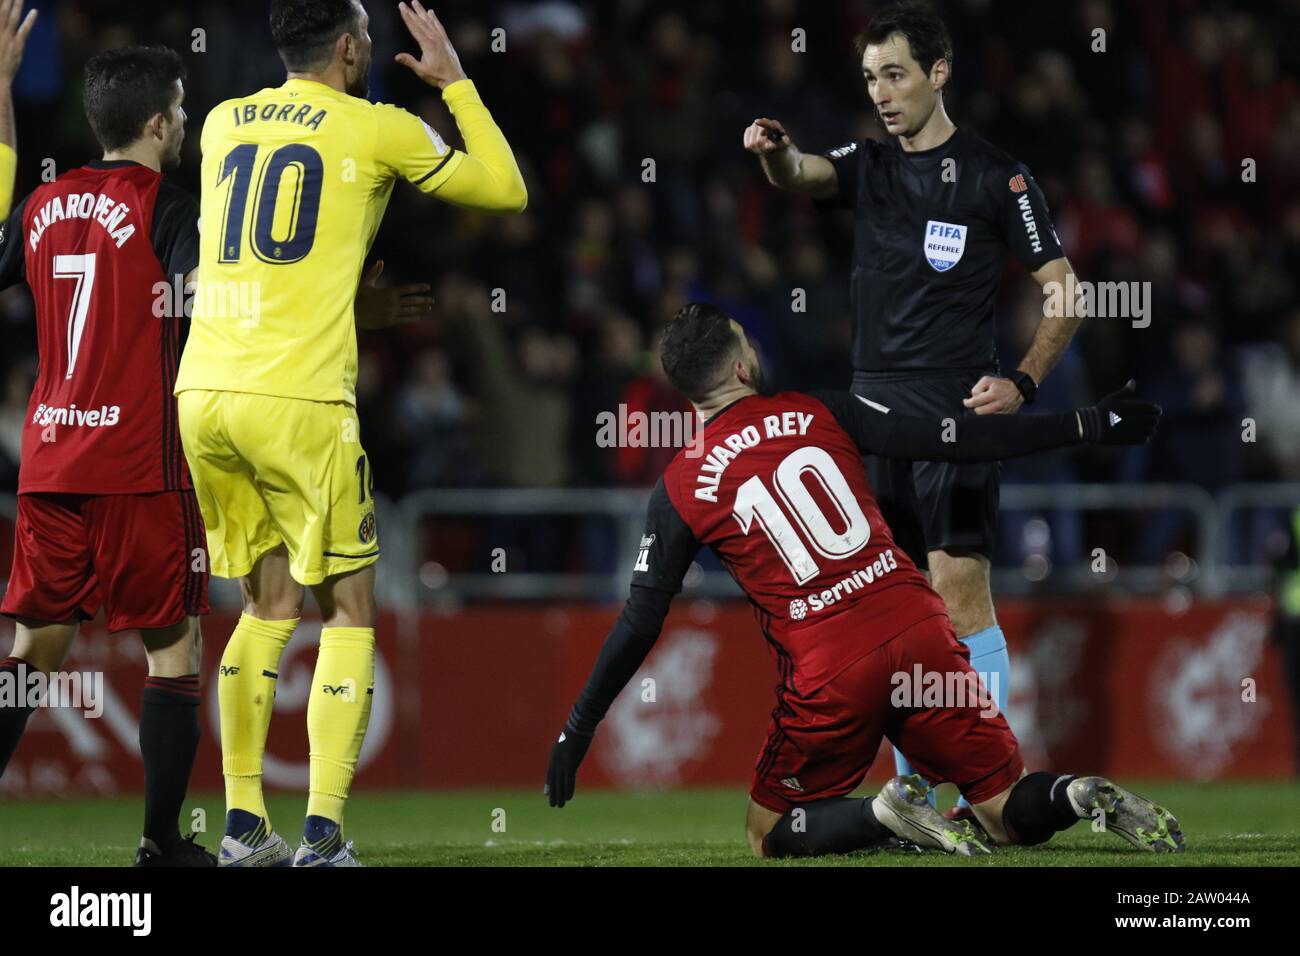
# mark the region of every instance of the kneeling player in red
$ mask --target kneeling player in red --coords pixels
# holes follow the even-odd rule
[[[14,566],[0,611],[17,620],[14,650],[0,665],[0,678],[25,684],[30,673],[59,671],[82,621],[105,605],[109,631],[140,630],[149,662],[139,730],[145,780],[145,821],[136,865],[215,866],[215,856],[179,834],[178,822],[199,740],[200,615],[207,612],[207,558],[203,525],[182,451],[173,390],[183,333],[183,304],[177,295],[170,308],[160,308],[159,289],[179,288],[198,265],[198,203],[161,177],[161,169],[178,164],[184,132],[182,61],[165,48],[130,48],[98,54],[87,66],[85,103],[88,117],[105,156],[37,188],[15,210],[0,235],[0,289],[26,278],[35,302],[40,365],[22,436]],[[16,748],[32,709],[25,702],[0,704],[0,774]]]
[[[862,782],[884,737],[892,741],[928,781],[955,783],[993,841],[1034,844],[1100,810],[1109,829],[1145,850],[1181,850],[1179,823],[1167,811],[1098,777],[1073,778],[1025,771],[1016,739],[969,664],[969,650],[955,638],[943,602],[892,538],[871,492],[860,455],[867,453],[910,460],[995,461],[1080,443],[1142,444],[1154,433],[1160,409],[1127,397],[1132,385],[1088,408],[1064,415],[974,416],[955,421],[904,417],[849,392],[759,394],[759,359],[739,325],[713,306],[692,304],[679,311],[662,338],[661,359],[666,376],[691,400],[703,423],[703,454],[678,453],[653,491],[629,597],[551,754],[546,790],[554,807],[572,799],[578,768],[609,705],[642,664],[659,636],[672,599],[699,548],[709,545],[744,590],[778,666],[777,704],[751,787],[746,832],[755,854],[778,857],[850,852],[896,838],[966,856],[986,850],[985,840],[967,820],[947,820],[929,805],[921,776],[895,777],[876,798],[847,799]],[[973,692],[941,703],[897,694],[903,682],[935,674],[941,685]]]

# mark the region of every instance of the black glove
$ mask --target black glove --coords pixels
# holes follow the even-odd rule
[[[1093,405],[1077,410],[1084,441],[1105,445],[1134,445],[1148,443],[1155,432],[1162,410],[1157,404],[1133,400],[1130,396],[1135,392],[1135,382],[1130,379],[1123,388],[1105,397]]]
[[[593,735],[576,733],[566,726],[552,749],[548,766],[547,781],[544,792],[549,796],[549,802],[552,807],[562,807],[574,797],[577,771],[593,739]]]

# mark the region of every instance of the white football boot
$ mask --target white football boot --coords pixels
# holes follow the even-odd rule
[[[919,846],[938,849],[944,852],[968,857],[992,852],[981,840],[968,820],[948,820],[927,801],[928,786],[920,776],[914,774],[893,778],[886,783],[871,804],[878,821],[896,836]]]
[[[286,867],[292,864],[292,852],[286,841],[273,831],[268,832],[263,828],[261,833],[246,834],[239,838],[229,835],[223,836],[218,857],[218,867]]]
[[[1102,776],[1078,777],[1068,784],[1067,793],[1071,803],[1082,820],[1095,819],[1098,809],[1104,814],[1104,829],[1116,834],[1140,850],[1151,852],[1182,852],[1186,846],[1178,819],[1171,812],[1147,799],[1127,791]]]
[[[352,841],[347,841],[336,849],[333,853],[326,855],[321,854],[307,844],[300,845],[293,859],[293,867],[359,867],[363,865],[354,857],[354,849]]]

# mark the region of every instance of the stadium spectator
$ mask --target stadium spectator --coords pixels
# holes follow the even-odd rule
[[[473,484],[475,478],[467,446],[465,427],[468,414],[465,399],[451,379],[448,357],[441,350],[430,348],[418,353],[406,381],[397,397],[395,413],[410,459],[406,477],[410,488]]]
[[[1189,319],[1174,332],[1172,362],[1167,369],[1155,375],[1143,392],[1164,409],[1166,425],[1147,449],[1148,479],[1157,482],[1196,482],[1212,492],[1242,477],[1244,456],[1241,435],[1244,400],[1241,383],[1235,369],[1224,359],[1216,330],[1210,319],[1200,316]],[[1146,563],[1159,564],[1184,529],[1188,514],[1178,511],[1155,511],[1139,549],[1140,558]]]
[[[1245,390],[1247,412],[1256,424],[1258,444],[1267,456],[1264,477],[1293,481],[1300,480],[1300,307],[1291,311],[1282,324],[1280,342],[1255,344],[1242,352],[1242,379]]]

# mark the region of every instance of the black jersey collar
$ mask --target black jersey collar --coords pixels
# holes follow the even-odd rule
[[[752,393],[749,395],[743,396],[724,406],[703,422],[703,426],[707,426],[719,418],[724,414],[740,403],[750,398],[754,397],[757,393]]]
[[[942,143],[928,149],[911,151],[903,150],[898,138],[893,139],[896,151],[909,160],[923,160],[942,155],[954,147],[958,139],[962,134],[963,127],[957,126],[950,137]]]

